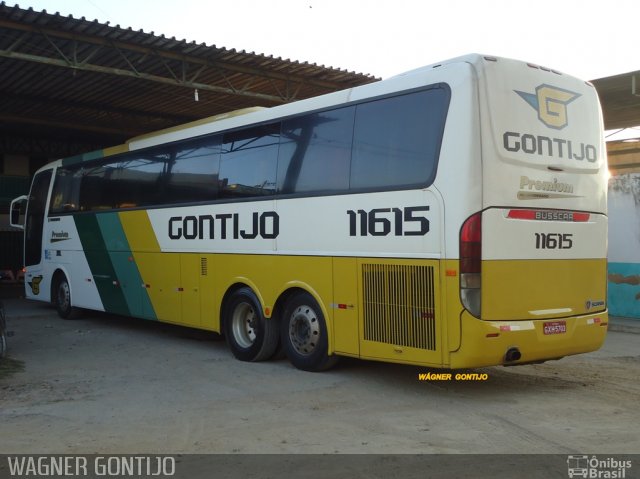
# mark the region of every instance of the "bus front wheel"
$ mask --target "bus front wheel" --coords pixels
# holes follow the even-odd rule
[[[337,364],[338,356],[328,356],[328,335],[324,316],[320,307],[314,298],[306,292],[298,292],[287,301],[281,321],[281,342],[288,358],[295,367],[302,370],[316,372],[327,370]]]
[[[234,292],[229,299],[224,310],[224,331],[227,342],[234,356],[240,360],[254,362],[266,360],[273,356],[278,346],[278,326],[275,318],[267,319],[263,316],[261,304],[253,291],[247,287],[243,287]]]
[[[65,275],[60,273],[56,278],[54,283],[54,287],[52,291],[52,299],[59,316],[64,319],[71,319],[76,311],[71,302],[71,295],[69,283]]]

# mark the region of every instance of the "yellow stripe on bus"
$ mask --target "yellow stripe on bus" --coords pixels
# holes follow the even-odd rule
[[[120,220],[128,240],[130,247],[133,252],[160,252],[160,248],[146,210],[142,210],[119,212]]]

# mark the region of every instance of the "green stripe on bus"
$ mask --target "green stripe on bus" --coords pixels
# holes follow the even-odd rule
[[[89,161],[102,158],[104,157],[104,150],[101,149],[89,152],[63,159],[61,165],[66,166],[77,164],[82,162]]]
[[[118,213],[104,213],[97,216],[98,224],[105,242],[105,246],[116,274],[118,283],[126,301],[131,316],[157,319],[150,299],[147,290],[143,288],[143,280],[132,253],[119,217]]]
[[[95,214],[82,214],[74,216],[75,222],[86,258],[105,310],[111,313],[126,315],[131,315],[124,295],[118,284],[118,279],[104,240],[98,221]]]

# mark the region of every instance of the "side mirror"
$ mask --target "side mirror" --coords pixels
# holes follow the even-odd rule
[[[24,229],[24,222],[21,222],[21,216],[24,214],[26,205],[28,198],[27,194],[19,197],[12,200],[10,207],[10,226],[21,229]]]

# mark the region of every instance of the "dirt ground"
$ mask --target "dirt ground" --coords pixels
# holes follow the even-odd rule
[[[298,371],[285,360],[253,364],[234,360],[221,338],[184,328],[87,312],[81,320],[61,321],[52,309],[38,304],[26,314],[15,312],[20,300],[7,302],[9,358],[0,362],[0,451],[5,454],[244,453],[451,453],[640,454],[640,382],[640,333],[610,332],[602,350],[539,365],[487,368],[470,372],[488,374],[487,381],[418,381],[418,375],[427,369],[345,359],[335,370],[317,374]]]

